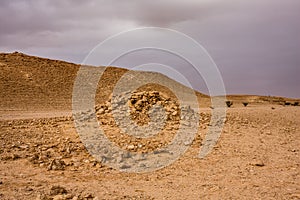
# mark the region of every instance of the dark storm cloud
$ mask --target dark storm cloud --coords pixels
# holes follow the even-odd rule
[[[175,29],[192,36],[207,49],[219,67],[224,79],[228,93],[251,93],[267,95],[279,95],[295,97],[300,97],[298,86],[300,81],[298,77],[300,66],[300,28],[298,20],[300,16],[300,0],[255,0],[251,1],[237,0],[222,1],[218,0],[191,0],[185,1],[173,0],[159,1],[155,0],[149,1],[143,1],[133,0],[129,1],[69,0],[1,0],[0,5],[0,51],[11,51],[18,50],[29,54],[71,61],[80,63],[89,51],[100,42],[113,34],[126,30],[142,26],[157,26]]]
[[[213,8],[214,1],[185,1],[173,1],[169,0],[165,1],[119,1],[115,0],[109,1],[89,0],[85,1],[73,0],[45,0],[41,1],[31,0],[24,1],[18,0],[2,0],[0,10],[0,22],[1,26],[0,33],[0,44],[3,51],[15,50],[19,50],[40,55],[44,55],[40,53],[49,51],[48,56],[78,62],[82,61],[83,55],[90,51],[93,47],[106,38],[121,31],[141,26],[161,26],[166,27],[181,22],[195,19],[199,20],[205,18]],[[75,48],[77,54],[72,55]],[[78,58],[78,51],[82,55]]]
[[[292,0],[284,1],[235,1],[236,4],[232,4],[227,8],[231,11],[208,19],[204,23],[195,21],[183,23],[177,26],[177,30],[184,31],[196,39],[205,46],[217,63],[225,81],[228,93],[246,93],[268,95],[277,95],[295,97],[300,97],[300,91],[298,86],[300,82],[299,76],[300,68],[300,28],[298,20],[300,16],[298,11],[300,7],[300,2]]]
[[[167,0],[165,1],[145,1],[137,6],[135,8],[132,17],[138,24],[149,26],[149,25],[158,26],[164,26],[164,27],[168,26],[184,21],[197,20],[201,20],[206,18],[212,14],[219,6],[214,3],[214,1],[208,2],[210,1],[177,1]]]
[[[103,23],[108,26],[111,21],[131,21],[140,25],[167,26],[182,21],[192,20],[197,18],[206,16],[213,7],[209,3],[201,4],[197,1],[184,2],[182,1],[146,1],[142,2],[138,1],[101,1],[93,0],[82,1],[64,0],[66,1],[52,0],[37,1],[33,0],[24,1],[10,0],[1,1],[0,12],[1,34],[12,34],[19,31],[21,32],[50,31],[59,31],[68,30],[74,28],[96,28],[100,26],[104,29]]]

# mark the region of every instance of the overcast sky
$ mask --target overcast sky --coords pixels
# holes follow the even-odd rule
[[[156,1],[126,0],[119,1],[115,0],[104,1],[98,0],[0,0],[0,52],[6,52],[19,51],[28,54],[80,63],[94,47],[107,38],[122,31],[129,30],[133,28],[153,26],[173,29],[181,32],[193,38],[207,50],[217,65],[223,77],[227,94],[252,94],[294,97],[300,98],[300,22],[300,0],[189,0],[185,1],[173,0]],[[207,92],[204,86],[200,84],[194,84],[196,89]],[[187,80],[195,81],[191,72]],[[189,68],[182,63],[182,69]],[[125,63],[123,67],[128,67]]]

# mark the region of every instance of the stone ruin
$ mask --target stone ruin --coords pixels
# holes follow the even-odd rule
[[[92,132],[94,131],[86,128],[90,118],[96,114],[97,119],[105,134],[104,138],[102,134],[90,133],[81,136],[86,147],[91,154],[100,155],[101,162],[111,164],[121,169],[130,171],[134,169],[140,171],[143,167],[146,169],[159,168],[158,163],[162,166],[166,164],[164,161],[170,161],[176,159],[175,157],[180,155],[191,145],[197,134],[199,126],[200,115],[187,105],[179,104],[178,99],[172,99],[162,93],[155,91],[144,91],[140,92],[126,92],[115,95],[111,95],[107,101],[101,104],[95,106],[95,111],[89,111],[77,114],[81,121],[86,123],[80,124],[84,129]],[[115,144],[115,148],[107,144],[107,139]]]

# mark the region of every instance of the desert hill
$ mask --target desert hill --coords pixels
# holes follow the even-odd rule
[[[43,111],[70,111],[72,106],[72,97],[73,85],[79,69],[80,65],[57,60],[53,60],[39,57],[26,55],[22,53],[15,52],[13,53],[0,53],[0,110],[21,111],[32,111],[36,110]],[[108,67],[102,77],[98,85],[98,91],[96,97],[97,104],[105,102],[108,98],[117,82],[128,70],[114,67]],[[255,104],[279,104],[283,105],[286,102],[294,102],[298,100],[281,97],[273,97],[249,95],[228,95],[227,99],[235,102],[239,104],[243,102],[247,102]],[[142,87],[141,90],[159,90],[173,97],[173,94],[166,88],[154,84]],[[201,106],[208,107],[210,101],[208,96],[196,91]],[[157,72],[157,76],[175,85],[183,90],[190,90],[190,89],[171,79]],[[146,75],[154,72],[146,72],[137,71],[133,73]]]
[[[16,52],[11,54],[0,54],[1,75],[0,73],[1,80],[0,87],[1,109],[15,110],[54,109],[70,109],[70,98],[72,90],[72,82],[74,79],[79,66],[74,64],[31,56]]]
[[[29,56],[22,53],[14,52],[16,53],[0,53],[0,98],[1,102],[0,106],[0,110],[16,110],[20,111],[33,110],[57,110],[70,111],[71,109],[73,85],[80,65],[56,60],[52,60],[45,58],[41,58],[33,56]],[[115,85],[122,75],[126,73],[129,70],[113,67],[108,67],[102,77],[98,85],[98,91],[96,97],[96,102],[101,103],[106,101],[111,93]],[[141,89],[154,90],[159,90],[167,94],[172,96],[172,93],[166,88],[153,84],[151,85],[147,85]],[[158,77],[172,83],[183,90],[188,90],[190,89],[173,80],[161,74],[156,73]],[[203,99],[207,103],[208,96],[200,93],[196,92],[198,97]],[[144,74],[145,78],[150,72],[137,72],[137,74]]]

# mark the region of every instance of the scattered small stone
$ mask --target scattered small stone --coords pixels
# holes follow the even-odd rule
[[[120,169],[125,169],[132,168],[130,167],[132,166],[128,165],[125,164],[121,166]]]
[[[136,149],[135,148],[135,146],[133,145],[129,145],[128,144],[127,149],[132,150]]]
[[[101,108],[98,110],[99,114],[104,114],[105,112],[106,111],[102,108]]]
[[[48,167],[48,170],[62,170],[64,169],[66,165],[64,161],[59,159],[55,159],[53,160],[52,160]]]
[[[36,200],[49,200],[53,198],[49,198],[47,195],[43,194],[38,194],[36,198]]]
[[[291,196],[291,199],[300,199],[300,193],[296,194],[292,194]]]
[[[176,111],[175,111],[171,114],[174,116],[175,116],[179,113]]]
[[[79,197],[78,199],[91,200],[93,200],[95,196],[91,193],[89,192],[83,192]]]
[[[268,130],[264,132],[266,133],[264,134],[271,135],[271,131]]]
[[[27,145],[20,145],[19,148],[25,150],[23,149],[28,149],[30,147]]]
[[[56,185],[54,186],[52,186],[50,190],[50,195],[54,195],[67,194],[67,191],[64,187]]]
[[[184,144],[185,146],[189,146],[193,143],[189,141],[185,141]]]
[[[53,197],[53,200],[66,200],[65,195],[57,195]]]
[[[72,196],[74,195],[69,194],[58,194],[60,195],[55,195],[52,200],[67,200],[75,198]]]
[[[25,191],[29,192],[34,190],[32,188],[27,186],[26,188],[25,186]]]
[[[259,167],[261,167],[265,166],[264,162],[260,160],[259,160],[252,162],[251,165]]]

